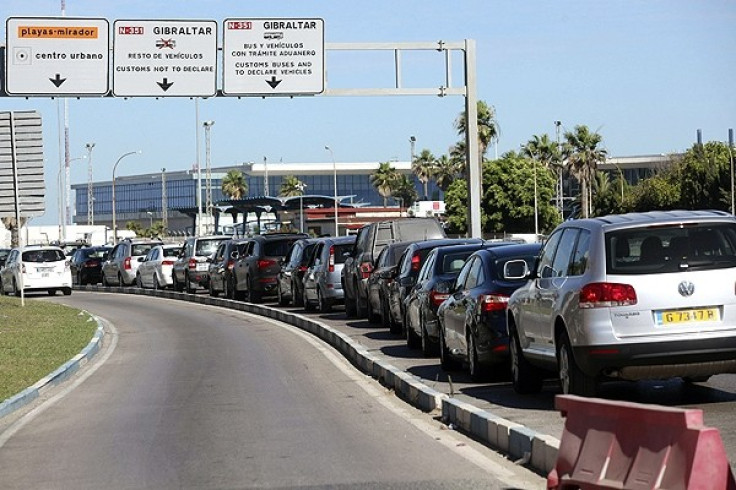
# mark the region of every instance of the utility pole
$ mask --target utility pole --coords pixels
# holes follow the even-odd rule
[[[168,231],[168,208],[166,182],[166,176],[165,171],[167,170],[163,167],[161,171],[162,199],[162,225],[163,231],[166,235]]]
[[[94,206],[93,183],[92,151],[96,143],[87,143],[86,146],[88,153],[88,175],[87,198],[87,225],[89,226],[94,225]]]

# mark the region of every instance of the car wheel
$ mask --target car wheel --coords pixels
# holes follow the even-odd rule
[[[298,286],[296,282],[292,281],[291,286],[292,297],[292,301],[294,306],[304,306],[304,300],[303,291],[300,291]]]
[[[702,383],[707,382],[710,378],[712,376],[706,375],[700,375],[696,376],[687,376],[682,378],[684,382],[689,383],[687,384],[698,383]]]
[[[368,310],[370,302],[367,298],[365,302],[361,301],[359,290],[358,292],[356,288],[355,306],[356,308],[356,316],[359,318],[368,318]]]
[[[136,276],[136,284],[138,288],[143,289],[144,287],[142,282],[142,278],[139,272]]]
[[[347,318],[354,318],[357,316],[357,312],[355,304],[355,299],[351,298],[346,294],[344,299],[345,303],[345,312]]]
[[[56,289],[49,289],[47,292],[49,296],[54,296],[56,293]]]
[[[191,294],[195,294],[197,289],[195,284],[194,288],[188,274],[189,273],[185,274],[184,283],[185,288],[187,293]]]
[[[487,370],[479,362],[475,336],[472,332],[468,332],[467,337],[468,361],[470,375],[472,380],[475,382],[487,381],[488,376]]]
[[[405,318],[404,323],[406,331],[406,336],[407,346],[411,349],[416,349],[419,345],[419,341],[413,327],[408,320],[408,318]]]
[[[326,300],[321,292],[320,288],[318,286],[316,292],[319,311],[323,313],[327,313],[332,310],[332,306],[330,301]]]
[[[229,299],[235,299],[233,294],[234,288],[231,277],[229,277],[224,280],[224,287],[225,289],[224,296]]]
[[[596,396],[597,388],[597,382],[595,378],[586,374],[580,370],[575,361],[569,337],[566,332],[562,332],[558,340],[558,354],[557,352],[559,379],[563,394],[569,394],[587,397],[592,397]]]
[[[512,382],[514,390],[520,394],[526,394],[537,393],[541,391],[543,382],[542,376],[538,369],[527,361],[523,356],[517,331],[514,328],[511,332],[510,346],[511,368]]]
[[[81,272],[77,274],[77,284],[81,286],[86,284],[82,277],[82,276]]]
[[[380,314],[381,325],[386,328],[391,328],[390,315],[389,309],[388,302],[385,298],[381,297],[381,316]]]
[[[284,295],[283,296],[280,280],[277,286],[277,299],[278,303],[280,306],[284,306],[288,305],[289,302]]]
[[[13,278],[12,283],[12,294],[17,297],[19,297],[21,296],[21,292],[18,287],[15,278]]]
[[[440,362],[442,369],[446,371],[457,370],[460,366],[457,360],[452,357],[449,350],[446,345],[444,334],[444,332],[441,328],[439,337],[440,343]]]
[[[102,286],[105,287],[109,287],[110,285],[107,279],[107,278],[103,272],[102,277]]]
[[[249,278],[248,282],[247,301],[251,303],[259,303],[262,298],[262,293],[254,289],[252,281]]]
[[[430,340],[427,332],[425,326],[423,315],[420,312],[420,319],[419,324],[421,331],[421,348],[422,352],[425,357],[433,357],[437,355],[436,351],[437,349],[435,344]]]
[[[208,286],[209,295],[212,297],[216,297],[219,295],[219,291],[214,290],[213,281],[210,279]]]
[[[386,305],[386,314],[388,318],[388,322],[389,328],[390,333],[400,335],[402,334],[406,319],[401,324],[393,319],[390,308],[387,300]]]
[[[123,274],[119,273],[117,278],[118,280],[118,286],[123,287],[125,286],[124,279],[123,281],[122,275]]]
[[[310,312],[315,310],[314,306],[309,300],[306,295],[306,289],[305,289],[302,296],[302,302],[301,302],[305,311]]]
[[[72,294],[72,289],[70,288],[64,288],[62,289],[63,295],[68,296]]]
[[[158,290],[161,289],[160,283],[159,283],[157,274],[155,273],[154,273],[152,278],[153,288],[154,290]]]

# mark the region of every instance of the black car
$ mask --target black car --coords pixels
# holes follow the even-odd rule
[[[439,341],[439,329],[437,315],[437,309],[442,302],[449,297],[449,291],[466,260],[471,254],[485,246],[482,242],[471,244],[442,246],[432,249],[427,256],[421,268],[415,282],[410,276],[400,279],[408,290],[404,300],[404,327],[406,331],[407,345],[411,348],[421,346],[424,355],[428,356],[436,354]]]
[[[385,247],[379,254],[374,265],[374,268],[367,281],[368,319],[371,322],[377,322],[381,320],[384,326],[391,327],[387,321],[388,317],[388,313],[389,289],[395,277],[399,260],[406,249],[413,241],[405,241],[403,242],[395,242]],[[391,330],[393,333],[393,326]]]
[[[387,305],[388,307],[382,315],[383,324],[390,327],[392,333],[400,333],[404,326],[404,320],[405,314],[404,301],[409,291],[414,284],[421,268],[427,256],[432,249],[441,246],[465,244],[473,244],[482,245],[484,241],[478,238],[438,239],[415,241],[405,249],[396,268],[395,279],[388,287]]]
[[[109,246],[94,246],[77,249],[73,254],[70,263],[72,278],[73,283],[81,285],[92,284],[96,284],[102,282],[102,265],[107,258],[109,253],[113,248]]]
[[[308,266],[309,260],[314,249],[318,242],[317,238],[305,238],[293,242],[290,249],[282,262],[278,276],[277,291],[278,303],[283,306],[291,303],[295,306],[302,306],[304,293],[303,288],[303,278]]]
[[[527,282],[527,272],[532,269],[535,259],[541,248],[541,244],[523,244],[491,247],[477,251],[469,257],[459,273],[448,298],[438,308],[440,332],[440,356],[442,368],[446,370],[455,369],[464,363],[468,365],[472,380],[479,381],[485,379],[494,366],[507,364],[509,357],[509,342],[506,319],[506,306],[512,293]],[[504,372],[510,372],[507,367]]]
[[[236,300],[246,300],[252,303],[260,301],[263,296],[277,294],[278,275],[281,268],[281,262],[294,242],[310,236],[303,233],[275,233],[273,234],[257,235],[247,239],[242,252],[237,260],[233,269],[233,295]]]
[[[217,296],[221,293],[227,298],[233,299],[233,290],[234,292],[232,271],[236,261],[243,251],[246,241],[241,239],[232,239],[221,242],[215,252],[206,260],[209,264],[209,294],[212,296]]]
[[[4,266],[11,249],[7,248],[0,248],[0,269]]]

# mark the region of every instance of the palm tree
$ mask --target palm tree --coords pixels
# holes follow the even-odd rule
[[[443,155],[435,161],[434,178],[438,187],[444,192],[448,189],[451,183],[457,178],[459,173],[458,171],[459,167],[457,163],[452,161],[447,155]]]
[[[390,162],[384,162],[379,164],[379,168],[370,176],[370,182],[382,197],[384,202],[384,207],[387,207],[387,198],[392,195],[396,181],[397,181],[399,176],[397,171],[391,166]]]
[[[401,174],[397,179],[392,190],[392,194],[396,200],[397,199],[401,201],[401,206],[405,208],[411,207],[418,199],[418,195],[413,181],[406,174]]]
[[[289,197],[300,196],[304,194],[305,184],[296,177],[292,175],[288,175],[283,178],[281,184],[280,188],[279,197]]]
[[[482,160],[490,144],[499,134],[499,128],[496,119],[495,107],[487,105],[484,101],[479,100],[477,103],[477,121],[478,129],[479,151],[480,159]],[[467,128],[467,116],[464,110],[458,117],[455,122],[455,127],[459,135],[465,136]]]
[[[412,163],[412,171],[423,185],[424,199],[427,199],[428,193],[428,182],[432,176],[436,160],[433,154],[427,149],[423,149],[419,156],[415,157]]]
[[[535,177],[536,175],[536,163],[540,163],[547,171],[553,172],[559,181],[559,171],[561,167],[561,162],[559,149],[557,143],[552,141],[546,133],[541,136],[535,135],[527,143],[522,149],[521,154],[529,158],[535,162]],[[561,188],[557,184],[557,199],[558,205],[561,205],[561,195],[560,197]]]
[[[566,132],[564,136],[566,140],[565,146],[563,150],[564,155],[567,159],[569,169],[572,175],[580,181],[581,185],[581,204],[583,217],[587,218],[590,213],[589,185],[592,179],[593,174],[596,169],[598,164],[605,162],[607,151],[598,147],[602,140],[602,136],[595,132],[591,132],[586,125],[580,125],[575,127],[574,132]]]
[[[237,170],[229,170],[223,179],[221,187],[223,194],[231,199],[242,199],[248,191],[248,187],[247,182],[242,172]]]

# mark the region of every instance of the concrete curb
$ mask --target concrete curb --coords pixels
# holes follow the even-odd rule
[[[43,378],[30,387],[0,403],[0,419],[33,401],[50,388],[57,385],[67,379],[93,358],[99,351],[101,346],[101,342],[104,336],[104,330],[102,322],[98,317],[91,315],[89,316],[96,321],[98,326],[92,339],[81,352],[48,375]]]
[[[507,455],[511,459],[545,476],[554,468],[560,443],[558,439],[532,430],[522,425],[507,420],[443,393],[437,391],[426,385],[418,378],[393,366],[384,359],[372,354],[360,343],[322,323],[301,315],[262,305],[206,296],[194,295],[166,290],[145,290],[133,288],[87,286],[75,289],[99,292],[108,292],[147,295],[233,309],[277,320],[294,326],[313,334],[333,347],[361,371],[377,380],[409,404],[427,413],[440,412],[445,423],[452,428],[461,430],[494,449]]]

